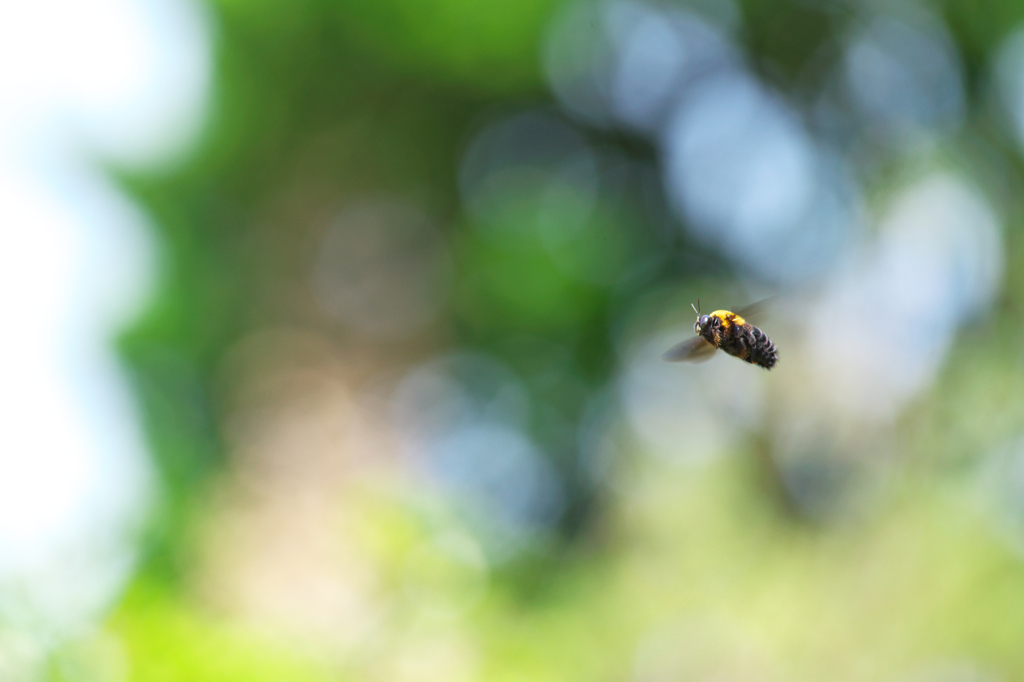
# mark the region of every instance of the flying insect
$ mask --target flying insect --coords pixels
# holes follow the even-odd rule
[[[682,361],[697,362],[707,360],[719,349],[735,357],[768,370],[774,367],[778,361],[778,351],[774,344],[764,332],[746,320],[745,316],[762,307],[763,301],[741,310],[737,313],[725,310],[718,310],[706,315],[701,314],[699,300],[696,306],[691,305],[697,314],[694,330],[697,336],[677,344],[663,354],[663,359],[672,362]]]

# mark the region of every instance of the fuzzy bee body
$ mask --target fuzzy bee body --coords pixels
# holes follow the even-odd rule
[[[699,319],[695,329],[699,336],[715,347],[733,356],[769,370],[778,363],[778,352],[774,344],[764,332],[738,315],[729,311],[719,310]]]
[[[774,344],[765,333],[738,314],[725,310],[719,310],[704,316],[698,312],[698,318],[694,326],[697,337],[683,342],[672,348],[663,355],[664,359],[670,361],[700,361],[708,358],[718,349],[747,362],[769,370],[778,363],[778,351]]]

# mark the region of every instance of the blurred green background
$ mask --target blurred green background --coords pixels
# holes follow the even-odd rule
[[[149,508],[136,571],[100,627],[55,643],[42,677],[56,681],[253,682],[292,680],[526,681],[1011,680],[1024,678],[1024,307],[1021,138],[1024,104],[1024,5],[1010,1],[873,3],[791,0],[724,2],[421,0],[215,0],[207,5],[215,52],[211,101],[200,140],[182,162],[157,170],[109,169],[156,225],[165,268],[154,303],[119,339],[155,463],[161,493]],[[739,306],[778,293],[772,315],[760,325],[780,346],[781,362],[771,374],[722,355],[703,365],[662,364],[659,353],[692,333],[692,301],[709,310]]]

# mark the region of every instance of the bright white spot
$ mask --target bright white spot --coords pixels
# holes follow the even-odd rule
[[[783,282],[800,281],[824,271],[836,256],[854,223],[856,194],[837,160],[817,149],[792,108],[744,72],[732,71],[707,80],[693,87],[668,126],[663,142],[666,156],[666,184],[673,200],[687,219],[687,225],[698,238],[723,250],[727,255],[764,277]]]
[[[641,3],[614,2],[609,4],[605,17],[607,29],[615,48],[616,59],[610,77],[610,93],[613,109],[618,118],[627,124],[659,134],[674,106],[692,84],[709,75],[737,67],[741,60],[718,26],[688,11],[658,9]]]
[[[23,638],[0,637],[0,678],[35,679],[33,669],[62,635],[101,614],[123,583],[133,562],[133,537],[152,490],[149,461],[133,399],[111,341],[148,301],[160,271],[151,226],[119,190],[77,160],[98,154],[133,164],[163,163],[179,152],[201,124],[211,71],[208,23],[196,4],[183,0],[98,0],[88,3],[46,0],[0,4],[0,305],[6,322],[0,341],[0,585],[5,623]]]
[[[620,49],[612,84],[615,111],[624,120],[634,125],[645,127],[654,124],[659,118],[658,114],[667,104],[689,58],[680,36],[664,16],[641,5],[629,3],[615,3],[608,8],[608,25],[621,27]]]
[[[0,372],[5,378],[0,400],[0,582],[21,582],[35,618],[54,626],[95,612],[112,593],[119,579],[100,578],[114,567],[122,576],[130,549],[128,534],[148,489],[148,463],[134,407],[110,343],[116,330],[139,310],[151,288],[156,269],[146,222],[114,191],[95,178],[70,173],[40,177],[0,166],[0,241],[0,307],[7,311],[8,325],[0,343]],[[75,563],[65,564],[68,552],[80,557]]]
[[[787,228],[790,222],[804,211],[814,188],[813,149],[792,113],[761,89],[755,80],[743,74],[735,73],[728,77],[718,78],[695,89],[687,105],[681,109],[670,133],[669,172],[680,185],[683,200],[695,222],[694,228],[704,237],[713,237],[724,227],[731,229],[722,237],[739,243],[760,236],[769,237]]]
[[[729,21],[704,19],[694,11],[668,8],[631,0],[611,0],[606,2],[569,4],[553,23],[546,45],[546,68],[551,87],[564,109],[590,123],[606,127],[624,124],[648,132],[663,149],[666,192],[698,239],[713,246],[756,275],[783,285],[801,283],[827,272],[858,222],[859,192],[837,155],[829,153],[812,140],[795,109],[747,72],[721,26]],[[463,178],[478,179],[478,164],[466,164]],[[564,218],[551,224],[569,224]]]
[[[738,57],[718,26],[733,23],[735,11],[730,3],[715,3],[711,13],[719,15],[706,20],[689,9],[669,8],[631,0],[613,0],[605,2],[578,2],[567,5],[555,19],[545,45],[545,65],[551,87],[565,109],[591,123],[609,127],[621,122],[656,133],[675,100],[682,94],[690,81],[730,64],[738,63]]]
[[[821,377],[828,377],[827,394],[853,413],[886,418],[931,382],[960,323],[985,309],[999,288],[1003,267],[999,221],[984,197],[960,178],[938,172],[905,189],[881,221],[879,240],[871,250],[828,285],[811,325],[813,354]]]
[[[202,125],[211,74],[211,52],[208,20],[197,3],[184,0],[97,0],[86,4],[65,0],[5,3],[0,10],[0,91],[8,95],[0,109],[0,136],[14,134],[19,146],[49,148],[54,144],[80,146],[134,165],[160,163],[180,154]]]

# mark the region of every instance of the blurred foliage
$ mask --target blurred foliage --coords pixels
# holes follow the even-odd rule
[[[160,300],[122,345],[132,363],[160,467],[170,495],[172,518],[185,514],[194,493],[219,460],[216,399],[211,377],[225,348],[253,328],[272,323],[314,323],[314,311],[293,309],[292,288],[305,284],[310,254],[308,240],[319,216],[294,215],[293,203],[338,204],[367,192],[391,191],[420,197],[442,214],[453,211],[456,151],[467,126],[482,108],[496,102],[489,88],[475,88],[452,81],[443,65],[463,58],[446,54],[447,46],[461,41],[424,41],[421,50],[438,56],[408,55],[417,68],[425,63],[438,64],[426,73],[411,73],[409,61],[398,67],[381,59],[390,50],[368,37],[380,34],[390,8],[384,3],[348,7],[316,1],[297,3],[225,3],[213,7],[219,36],[215,104],[207,132],[191,164],[163,177],[131,176],[125,180],[164,231],[168,274]],[[484,49],[514,65],[521,65],[523,49],[510,34],[500,47],[487,42]],[[529,79],[517,94],[530,97],[540,89],[532,54],[527,55]],[[366,34],[354,29],[349,15],[369,30]],[[540,25],[526,39],[532,52]],[[481,10],[473,3],[465,4],[471,15]],[[484,37],[472,31],[465,40]]]
[[[615,360],[609,330],[619,313],[656,287],[730,282],[735,273],[716,256],[692,245],[645,206],[643,177],[655,164],[655,151],[639,139],[580,126],[581,132],[627,167],[616,190],[575,234],[553,246],[530,229],[531,206],[512,205],[500,226],[483,229],[461,210],[457,167],[470,135],[497,115],[551,102],[540,68],[541,43],[556,0],[380,0],[373,2],[215,0],[210,6],[218,40],[214,103],[207,130],[187,165],[159,174],[122,174],[122,180],[160,227],[167,269],[158,301],[120,343],[131,368],[165,494],[143,547],[144,566],[106,627],[122,641],[131,679],[164,682],[375,679],[442,679],[398,658],[414,642],[465,638],[476,653],[468,677],[488,680],[731,679],[891,679],[913,673],[920,660],[976,659],[1014,679],[1024,675],[1019,639],[1024,600],[1020,558],[992,528],[986,506],[962,479],[932,474],[964,469],[965,452],[993,447],[1024,420],[1020,334],[1020,232],[1008,235],[1008,286],[995,330],[966,331],[929,401],[912,406],[902,423],[901,448],[918,454],[896,478],[914,479],[883,510],[825,530],[786,511],[785,491],[766,463],[752,456],[731,458],[697,472],[661,463],[616,462],[622,482],[615,491],[600,491],[581,473],[576,428],[593,399],[612,378]],[[255,330],[288,326],[313,328],[371,356],[365,374],[452,348],[472,347],[500,358],[522,378],[533,404],[529,428],[565,481],[569,503],[554,543],[491,576],[486,595],[447,620],[435,621],[401,599],[407,562],[426,525],[415,510],[391,501],[366,503],[360,534],[384,598],[384,623],[366,624],[378,641],[356,655],[331,659],[309,645],[240,626],[196,601],[188,590],[209,501],[226,476],[223,428],[225,398],[219,374],[226,350]],[[442,228],[455,256],[451,300],[442,318],[412,341],[367,342],[324,317],[309,290],[309,273],[320,235],[339,209],[363,196],[411,197]],[[816,61],[858,17],[850,4],[747,0],[739,5],[740,36],[759,74],[799,98]],[[937,5],[963,53],[975,117],[986,109],[980,73],[991,49],[1024,15],[1020,3],[952,0]],[[646,633],[667,633],[714,632],[716,645],[676,653]],[[54,655],[53,680],[106,679],[75,673],[74,644]],[[456,602],[466,583],[442,566],[431,589]]]
[[[134,373],[157,460],[169,497],[163,526],[153,538],[152,558],[161,557],[169,578],[176,572],[173,545],[181,536],[192,502],[221,462],[216,369],[225,349],[252,330],[271,325],[325,326],[306,289],[316,242],[331,212],[364,195],[393,194],[415,198],[449,233],[458,260],[452,322],[427,348],[459,342],[494,351],[517,369],[553,370],[566,381],[548,380],[538,415],[560,415],[561,425],[539,425],[567,468],[572,469],[574,426],[586,397],[573,376],[595,387],[608,378],[611,357],[605,333],[614,277],[657,243],[637,244],[639,214],[595,212],[597,223],[558,248],[576,274],[567,272],[540,242],[540,233],[511,229],[495,240],[452,218],[458,216],[457,165],[466,137],[484,114],[546,99],[537,62],[540,39],[551,8],[540,2],[515,5],[447,2],[344,4],[311,0],[299,3],[214,4],[218,54],[215,99],[209,127],[190,164],[163,175],[130,175],[123,180],[164,231],[168,275],[158,303],[121,344]],[[604,285],[582,282],[579,273],[600,275]],[[642,145],[629,144],[626,150],[648,156]],[[523,222],[524,216],[511,215],[511,225]]]
[[[197,682],[228,682],[288,680],[299,682],[315,682],[337,678],[324,663],[298,653],[291,647],[264,634],[219,621],[215,618],[192,609],[161,590],[140,581],[125,598],[121,613],[110,622],[110,629],[120,637],[127,652],[127,665],[134,680],[193,680]]]
[[[596,680],[628,678],[638,665],[653,679],[708,679],[704,675],[740,675],[742,679],[889,679],[885,674],[910,673],[920,661],[981,660],[1013,677],[1024,672],[1018,643],[1024,594],[1019,557],[1006,549],[981,511],[965,511],[961,490],[942,484],[922,487],[876,518],[823,534],[765,511],[765,497],[756,493],[758,473],[740,460],[732,460],[698,475],[669,466],[638,472],[630,498],[615,509],[606,541],[613,548],[550,577],[547,590],[527,601],[499,586],[455,620],[417,617],[418,601],[396,606],[385,632],[367,623],[377,642],[338,669],[312,651],[308,641],[288,647],[256,631],[226,622],[144,580],[136,584],[108,626],[126,647],[133,680],[196,680],[445,679],[445,670],[394,673],[403,643],[457,628],[471,635],[479,653],[479,678],[499,680]],[[377,547],[378,569],[385,574],[404,564],[418,527],[415,517],[391,510],[392,520],[369,531],[390,546]],[[653,644],[648,659],[635,661],[636,646],[659,631],[689,645]],[[464,585],[443,581],[432,586],[457,600]],[[401,595],[401,577],[387,589]]]

